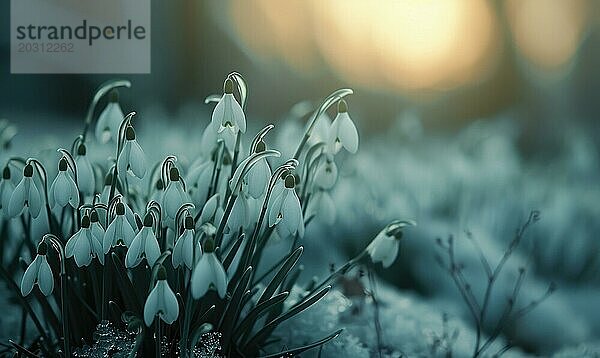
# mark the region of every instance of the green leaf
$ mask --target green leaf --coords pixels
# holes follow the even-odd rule
[[[265,289],[263,293],[260,297],[257,304],[264,302],[270,298],[275,293],[277,289],[287,276],[291,269],[295,266],[303,252],[303,248],[304,247],[300,246],[288,255],[286,260],[282,266],[276,274],[272,279]]]
[[[242,233],[234,243],[223,261],[223,266],[225,270],[226,271],[227,271],[239,249],[245,237],[245,233]]]
[[[252,351],[257,350],[263,340],[267,338],[279,324],[296,315],[315,304],[329,292],[332,286],[326,286],[315,294],[302,300],[296,304],[289,310],[268,323],[253,336],[245,346],[244,351]]]
[[[238,283],[228,303],[223,316],[219,331],[223,334],[224,351],[227,351],[227,345],[229,344],[234,324],[237,319],[242,306],[241,302],[244,294],[247,290],[248,284],[250,280],[252,271],[254,271],[250,265],[245,271]]]
[[[289,292],[283,292],[276,295],[264,302],[260,304],[255,306],[246,316],[238,326],[234,332],[233,339],[236,340],[240,337],[240,335],[251,330],[255,323],[261,316],[270,311],[270,309],[277,306],[286,300],[289,295]]]

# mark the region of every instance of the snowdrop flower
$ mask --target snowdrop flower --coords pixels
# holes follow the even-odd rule
[[[384,268],[386,268],[392,265],[396,258],[398,253],[400,240],[403,235],[402,228],[415,225],[415,223],[410,221],[397,221],[390,224],[379,233],[368,246],[366,250],[373,263],[381,262]]]
[[[251,205],[249,196],[243,188],[237,196],[234,203],[229,217],[227,221],[227,226],[231,231],[236,231],[240,228],[247,228],[251,223]]]
[[[227,278],[226,273],[221,263],[216,256],[214,252],[215,248],[215,244],[213,238],[209,238],[205,241],[204,248],[204,252],[194,269],[191,279],[191,285],[192,295],[195,299],[199,299],[205,295],[209,288],[213,287],[221,298],[225,297],[227,286]]]
[[[276,228],[280,237],[284,238],[297,233],[302,237],[304,233],[304,225],[302,211],[299,200],[295,191],[295,178],[292,174],[288,174],[284,180],[284,190],[274,199],[269,211],[269,226],[277,225]]]
[[[86,154],[86,147],[83,143],[79,145],[77,151],[77,155],[75,159],[77,170],[77,183],[81,192],[86,195],[93,195],[95,191],[95,178],[93,169],[91,164]]]
[[[151,326],[152,323],[157,315],[167,324],[172,324],[177,319],[179,312],[179,308],[176,296],[168,284],[166,272],[164,268],[161,265],[158,271],[156,284],[148,296],[144,306],[144,320],[147,326]]]
[[[32,262],[27,268],[23,276],[21,283],[21,292],[23,296],[27,296],[32,290],[35,284],[37,284],[40,290],[45,296],[49,296],[52,292],[54,287],[54,279],[52,271],[46,257],[48,247],[45,242],[41,242],[38,246],[36,256]]]
[[[51,207],[57,206],[64,207],[69,204],[75,209],[79,207],[79,191],[75,182],[67,172],[67,160],[63,157],[59,162],[59,171],[50,188],[49,199]]]
[[[175,220],[177,213],[183,204],[187,203],[191,203],[190,197],[183,188],[183,184],[180,177],[179,170],[175,167],[171,167],[169,173],[169,182],[164,192],[162,204],[167,219],[172,222]]]
[[[213,195],[210,199],[206,201],[200,215],[200,220],[199,218],[198,224],[202,225],[211,221],[215,217],[217,212],[220,209],[219,204],[219,200],[220,196],[217,192],[217,194]],[[216,220],[213,222],[217,222]]]
[[[331,225],[335,222],[336,216],[336,209],[335,204],[328,191],[322,190],[318,190],[311,196],[308,202],[307,212],[307,216],[313,216],[318,217],[319,220],[327,224]]]
[[[271,176],[271,169],[265,157],[258,162],[247,172],[245,180],[248,185],[248,194],[254,198],[257,199],[263,196],[266,191],[268,187]],[[266,147],[265,143],[261,140],[257,145],[255,153],[259,153],[265,151]]]
[[[33,167],[31,164],[27,164],[24,168],[24,172],[23,177],[16,187],[11,196],[8,207],[8,215],[11,217],[15,217],[21,214],[26,207],[33,218],[36,218],[40,212],[42,204],[42,199],[41,194],[33,177]]]
[[[99,216],[97,212],[96,211],[92,211],[90,215],[90,220],[91,224],[90,229],[93,237],[101,243],[101,248],[104,238],[105,231],[99,220]],[[102,264],[103,262],[103,255],[102,255],[98,252],[97,254],[99,259]],[[103,254],[103,249],[101,251]]]
[[[347,102],[343,99],[338,102],[338,113],[332,123],[329,134],[330,136],[329,140],[330,150],[333,153],[338,153],[342,146],[351,153],[356,153],[358,149],[359,138],[357,130],[353,122],[347,112]]]
[[[314,182],[317,187],[323,189],[330,189],[334,186],[338,176],[338,170],[336,165],[334,161],[333,155],[329,154],[325,154],[325,160],[320,162],[315,172]]]
[[[184,223],[184,230],[177,240],[173,248],[172,261],[173,267],[177,268],[182,265],[184,265],[191,270],[193,266],[194,246],[194,237],[195,233],[194,226],[195,228],[194,219],[190,216],[186,216]],[[201,248],[202,247],[198,246],[199,252],[198,256],[202,255]]]
[[[219,125],[218,133],[228,130],[233,134],[237,134],[238,130],[245,134],[246,128],[246,119],[242,108],[233,95],[233,81],[229,78],[225,80],[224,87],[224,93],[221,99],[216,105],[212,114],[211,122]]]
[[[210,122],[206,127],[202,135],[200,142],[200,150],[204,157],[211,157],[214,153],[218,143],[221,140],[229,151],[233,151],[235,146],[236,138],[236,133],[229,130],[225,130],[221,132],[218,131],[219,127],[219,124],[215,122]]]
[[[93,257],[96,255],[102,264],[104,259],[104,254],[102,250],[102,243],[100,239],[92,233],[90,226],[91,222],[89,216],[85,215],[81,221],[81,227],[67,242],[65,249],[65,256],[68,258],[73,256],[78,267],[87,266],[91,263]]]
[[[124,174],[128,172],[140,179],[144,177],[146,170],[145,156],[143,151],[137,141],[135,132],[132,126],[128,126],[125,130],[125,142],[117,160],[117,167],[120,173]]]
[[[8,217],[8,209],[11,197],[15,189],[15,185],[13,183],[11,179],[11,174],[10,169],[7,165],[3,170],[3,176],[0,182],[0,213]]]
[[[97,140],[102,143],[106,143],[111,140],[116,142],[118,139],[118,134],[121,123],[124,119],[124,115],[118,102],[118,90],[113,90],[110,94],[109,102],[99,116],[95,130],[95,135]]]
[[[154,222],[153,217],[149,212],[144,219],[143,227],[135,237],[131,243],[127,252],[125,260],[125,264],[128,269],[139,265],[144,257],[146,258],[148,265],[152,268],[155,263],[160,256],[160,248],[152,227]]]
[[[135,236],[135,231],[125,216],[125,205],[120,202],[116,204],[116,217],[108,226],[104,235],[103,242],[103,250],[106,255],[112,246],[122,245],[129,247]]]
[[[214,166],[215,162],[208,160],[200,164],[193,167],[189,172],[186,182],[189,188],[191,198],[195,204],[199,205],[207,199],[209,189],[212,178]]]

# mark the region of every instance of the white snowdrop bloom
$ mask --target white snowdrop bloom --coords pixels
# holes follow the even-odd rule
[[[99,216],[96,211],[92,211],[90,215],[90,220],[91,224],[90,228],[93,238],[99,242],[101,247],[100,251],[96,252],[97,257],[102,264],[104,264],[103,240],[104,240],[105,231],[102,225],[99,220]]]
[[[335,184],[337,180],[338,174],[338,170],[334,160],[333,155],[327,154],[325,156],[325,160],[321,160],[315,172],[314,182],[317,187],[323,189],[331,189]]]
[[[59,162],[59,171],[50,188],[49,199],[49,203],[51,207],[58,206],[62,208],[69,204],[76,210],[79,206],[79,191],[75,182],[67,172],[67,162],[65,158],[62,158]]]
[[[11,196],[8,207],[8,215],[11,217],[15,217],[21,214],[26,207],[33,218],[35,218],[39,215],[42,205],[42,196],[33,177],[33,167],[31,164],[27,164],[24,168],[24,173],[23,177],[14,190]]]
[[[210,121],[219,125],[217,132],[220,133],[226,130],[230,131],[233,134],[237,134],[238,130],[245,134],[246,130],[246,119],[242,108],[233,95],[233,81],[229,78],[225,80],[224,87],[224,94],[215,107]]]
[[[93,168],[86,154],[86,147],[84,144],[80,144],[77,151],[77,156],[75,157],[75,161],[77,169],[77,183],[80,191],[84,194],[90,196],[95,193],[95,177]]]
[[[392,265],[396,258],[398,253],[400,240],[403,234],[402,229],[407,226],[414,226],[416,223],[409,221],[398,221],[390,224],[379,233],[367,247],[366,250],[373,263],[381,262],[384,268],[386,268]]]
[[[194,219],[190,216],[186,216],[184,223],[184,231],[177,239],[174,246],[172,256],[172,263],[174,268],[178,268],[179,266],[184,265],[190,270],[193,268],[194,254],[194,242],[195,228]],[[202,254],[201,247],[198,245],[197,258]]]
[[[347,103],[343,100],[338,101],[338,113],[331,125],[329,135],[330,152],[335,154],[343,147],[351,153],[356,153],[358,149],[359,139],[357,130],[353,122],[347,112]]]
[[[162,200],[162,205],[166,218],[172,222],[176,217],[178,211],[184,203],[191,203],[191,199],[184,189],[183,184],[180,178],[179,170],[175,167],[171,167],[169,173],[169,182],[164,192]]]
[[[135,236],[135,231],[125,216],[125,205],[122,203],[116,203],[116,216],[112,222],[108,226],[105,232],[103,240],[103,250],[106,255],[112,246],[122,245],[129,247]]]
[[[332,121],[330,117],[326,113],[322,113],[316,122],[314,126],[313,130],[310,136],[307,141],[307,144],[310,146],[320,143],[326,143],[329,138],[329,133],[331,126]],[[311,122],[307,122],[305,130],[307,129]]]
[[[167,324],[172,324],[177,318],[179,314],[179,308],[176,296],[169,286],[165,269],[161,266],[158,271],[156,284],[148,296],[144,306],[144,320],[147,326],[151,326],[152,323],[157,315]]]
[[[140,264],[143,258],[146,258],[148,265],[152,268],[157,260],[160,256],[160,247],[152,227],[154,222],[153,216],[151,214],[147,214],[144,219],[143,227],[134,238],[128,249],[125,260],[125,264],[127,268],[131,268]]]
[[[248,185],[248,192],[253,198],[257,199],[263,196],[267,189],[269,184],[272,173],[269,165],[265,157],[250,168],[245,177],[245,181]],[[257,146],[256,153],[263,152],[266,148],[264,141],[260,141]]]
[[[117,160],[117,168],[121,174],[130,173],[137,178],[142,179],[146,172],[146,164],[145,155],[141,147],[137,142],[135,132],[132,126],[128,126],[125,130],[125,142]]]
[[[3,176],[0,182],[0,214],[8,216],[8,209],[11,197],[15,189],[15,186],[11,179],[11,174],[10,169],[7,165],[3,171]]]
[[[200,150],[203,156],[209,158],[213,155],[216,148],[219,140],[223,141],[225,146],[229,151],[233,151],[235,146],[236,138],[236,133],[229,130],[218,132],[219,124],[215,122],[210,122],[206,127],[202,135],[200,142]]]
[[[219,208],[219,202],[220,194],[217,193],[207,200],[201,212],[198,224],[201,225],[210,221],[214,218]]]
[[[208,192],[212,178],[215,164],[212,160],[207,160],[200,164],[194,166],[189,172],[186,180],[193,204],[200,205],[207,200]]]
[[[269,209],[269,226],[277,225],[276,228],[280,236],[284,238],[298,233],[301,238],[304,234],[304,225],[302,211],[299,200],[295,191],[295,179],[292,174],[288,174],[284,180],[284,189],[282,193],[275,197]]]
[[[110,94],[109,102],[98,118],[95,130],[96,139],[101,143],[106,143],[111,140],[115,142],[118,140],[118,134],[120,126],[124,118],[124,115],[118,102],[118,94],[117,90],[113,90]]]
[[[97,256],[102,264],[103,263],[104,255],[102,248],[102,243],[100,239],[92,233],[90,226],[91,225],[90,218],[86,215],[82,218],[81,227],[67,242],[65,249],[65,256],[68,258],[73,256],[78,267],[87,266],[91,263],[93,257]]]
[[[336,217],[336,207],[334,202],[330,195],[328,191],[322,190],[318,190],[312,194],[308,202],[307,212],[307,216],[315,216],[321,221],[325,223],[330,225],[334,224]]]
[[[35,284],[37,284],[40,290],[45,296],[49,296],[52,292],[54,287],[54,279],[52,271],[46,257],[48,247],[46,243],[44,241],[38,245],[37,254],[33,261],[27,268],[23,276],[21,283],[21,292],[23,296],[27,296],[32,290]]]
[[[193,271],[191,279],[191,284],[192,296],[196,299],[202,298],[211,287],[217,290],[219,297],[224,298],[227,290],[227,276],[223,266],[214,253],[215,247],[214,241],[212,238],[208,238],[205,242],[204,247],[204,252],[197,263]]]
[[[236,197],[229,217],[227,221],[227,226],[230,230],[230,232],[235,232],[241,228],[247,228],[251,223],[251,207],[249,195],[248,195],[243,188]]]

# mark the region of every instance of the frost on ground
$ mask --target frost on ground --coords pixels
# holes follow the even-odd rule
[[[598,344],[585,344],[600,340],[600,283],[597,234],[600,230],[600,196],[598,159],[592,139],[582,133],[567,131],[552,161],[524,159],[517,146],[521,130],[511,119],[493,119],[475,122],[456,135],[434,135],[424,132],[415,116],[405,115],[386,134],[363,140],[360,154],[345,161],[334,193],[335,217],[321,216],[309,226],[303,243],[312,255],[303,258],[305,282],[314,275],[325,276],[328,264],[338,264],[357,254],[389,220],[398,217],[413,218],[420,225],[407,232],[402,242],[400,257],[390,269],[377,271],[380,276],[376,297],[380,305],[381,347],[384,356],[443,356],[449,348],[458,358],[472,354],[475,331],[459,293],[446,272],[437,266],[435,239],[454,235],[457,247],[457,259],[464,264],[466,277],[479,297],[486,281],[475,248],[466,240],[467,231],[475,238],[490,262],[497,262],[519,226],[532,208],[540,210],[542,219],[529,231],[520,248],[507,264],[492,295],[490,317],[500,317],[521,266],[528,270],[517,304],[523,306],[542,295],[550,282],[556,282],[558,290],[528,315],[508,327],[490,352],[494,352],[507,343],[515,345],[506,355],[523,356],[525,352],[562,357],[600,356]],[[344,327],[340,336],[323,347],[322,357],[364,357],[378,354],[373,302],[369,297],[348,298],[339,290],[333,290],[322,302],[303,313],[299,319],[283,324],[277,332],[289,349],[293,343],[310,343]],[[205,123],[174,125],[158,118],[169,117],[158,110],[149,110],[141,122],[140,141],[147,144],[147,155],[156,161],[168,154],[175,154],[184,163],[193,161],[184,154],[199,147],[197,137]],[[300,132],[299,124],[293,123],[280,130],[280,142],[292,150],[296,143],[285,145],[291,134]],[[19,319],[17,310],[15,315],[2,319],[1,336],[13,335],[9,328]],[[182,117],[196,118],[193,110],[183,110]],[[19,143],[17,138],[15,144],[27,154],[27,144]],[[270,249],[278,251],[285,243],[275,242]],[[448,318],[446,337],[443,321],[445,314]],[[49,148],[56,146],[56,139],[47,141]],[[365,276],[360,281],[370,290]],[[46,155],[50,158],[56,154],[49,150]],[[320,352],[313,350],[308,353],[315,356]]]

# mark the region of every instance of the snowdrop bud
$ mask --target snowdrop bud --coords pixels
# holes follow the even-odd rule
[[[136,139],[135,131],[132,126],[128,125],[125,130],[125,142],[117,160],[117,167],[120,173],[124,174],[128,172],[140,179],[144,177],[146,170],[145,154]]]
[[[61,158],[59,162],[59,171],[50,188],[49,203],[51,207],[57,206],[64,207],[69,204],[75,209],[79,207],[79,191],[76,184],[67,171],[67,162],[65,158]]]
[[[166,271],[162,265],[158,269],[156,285],[155,286],[148,296],[144,306],[144,321],[147,326],[151,326],[152,323],[157,315],[167,324],[172,324],[177,319],[179,312],[179,308],[176,296],[168,284],[167,279]]]
[[[82,142],[77,149],[77,155],[75,161],[77,168],[77,183],[81,192],[82,192],[86,195],[90,195],[94,194],[95,188],[95,178],[93,169],[91,164],[86,154],[86,147]]]
[[[177,268],[184,264],[188,269],[192,269],[193,265],[194,247],[194,227],[195,225],[193,217],[187,215],[184,221],[184,230],[175,243],[173,250],[172,259],[173,267]],[[198,246],[199,253],[197,255],[198,258],[202,253],[202,249]]]
[[[338,113],[331,125],[330,130],[329,147],[328,145],[329,151],[333,154],[337,153],[343,146],[348,151],[352,153],[357,153],[359,140],[357,130],[347,111],[347,103],[343,99],[338,102]]]
[[[11,217],[15,217],[20,215],[26,207],[33,218],[37,218],[41,210],[42,202],[42,196],[33,177],[33,167],[31,164],[27,164],[24,168],[23,173],[23,177],[14,190],[9,201],[8,210],[8,215]]]
[[[37,284],[41,292],[46,296],[48,296],[52,293],[54,285],[54,279],[52,271],[46,257],[48,248],[46,243],[42,241],[38,246],[36,257],[27,268],[23,276],[21,283],[21,292],[23,296],[27,296],[32,290],[35,284]]]
[[[1,182],[0,180],[0,213],[8,217],[8,208],[10,201],[10,199],[14,191],[15,187],[11,179],[11,175],[10,170],[8,166],[6,166],[3,171],[3,177]]]
[[[383,229],[368,246],[366,250],[370,257],[373,263],[381,262],[384,268],[386,268],[392,265],[396,258],[398,253],[400,240],[403,236],[402,229],[407,226],[412,226],[417,225],[411,221],[397,221],[390,224]]]
[[[118,92],[115,88],[109,94],[109,101],[107,105],[100,115],[99,115],[95,130],[96,139],[102,143],[106,143],[111,140],[116,142],[120,125],[124,117],[123,113],[118,102],[119,99]]]
[[[202,210],[200,217],[199,224],[201,225],[206,223],[210,221],[215,216],[216,212],[219,207],[219,202],[220,194],[217,193],[207,200]]]
[[[126,267],[131,268],[140,264],[143,258],[146,258],[149,266],[152,267],[160,256],[160,248],[156,237],[152,229],[154,220],[152,215],[149,212],[144,219],[144,226],[135,237],[131,243],[127,252],[125,260]]]
[[[215,247],[214,239],[210,238],[204,242],[204,253],[196,265],[192,274],[191,281],[192,296],[196,299],[204,296],[208,290],[211,287],[217,290],[219,297],[224,298],[226,293],[227,285],[227,278],[226,273],[221,263],[214,253]]]

